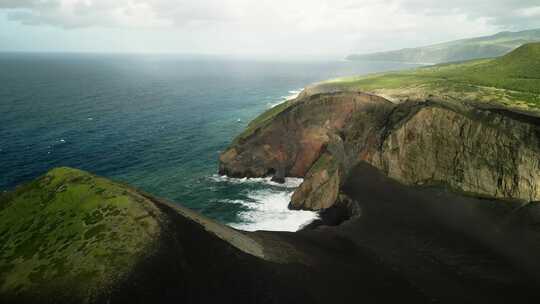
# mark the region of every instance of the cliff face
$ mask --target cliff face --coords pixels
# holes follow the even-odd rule
[[[217,223],[183,207],[152,196],[139,190],[76,169],[58,168],[12,192],[0,194],[0,303],[239,303],[395,303],[405,298],[415,303],[510,302],[538,302],[540,240],[539,236],[540,208],[538,203],[522,204],[465,196],[433,187],[411,187],[406,185],[442,185],[476,195],[529,201],[538,199],[537,184],[539,133],[537,119],[501,110],[435,102],[410,102],[394,105],[377,96],[351,92],[305,96],[287,105],[242,136],[222,158],[222,171],[255,175],[254,170],[242,171],[253,164],[261,174],[274,173],[281,167],[282,176],[294,173],[305,175],[305,181],[292,197],[291,208],[322,210],[322,220],[299,232],[242,232]],[[292,139],[298,143],[287,142],[282,124],[294,127]],[[314,154],[309,147],[318,147]]]
[[[504,199],[513,199],[527,201],[537,201],[540,197],[540,148],[538,120],[521,121],[510,117],[502,113],[472,109],[457,110],[438,106],[423,106],[412,115],[398,122],[387,135],[382,146],[371,161],[390,177],[409,185],[443,184],[457,190],[476,195]]]
[[[360,162],[366,162],[374,166],[390,177],[404,184],[419,186],[442,186],[476,196],[529,202],[540,200],[540,119],[496,108],[489,109],[471,104],[436,101],[410,101],[394,104],[380,97],[359,92],[318,93],[314,95],[304,94],[290,106],[247,137],[239,140],[220,157],[220,172],[234,176],[262,176],[276,174],[280,178],[287,176],[305,177],[304,182],[294,194],[290,208],[318,210],[328,208],[335,203],[340,193],[340,187],[352,168]]]
[[[340,140],[338,134],[347,127],[355,117],[363,113],[385,110],[391,108],[391,103],[380,97],[366,94],[346,94],[339,93],[308,96],[295,102],[279,113],[270,121],[257,126],[251,126],[254,131],[237,139],[234,145],[220,155],[220,173],[235,177],[255,177],[273,175],[279,179],[285,176],[298,177],[304,177],[323,152]]]

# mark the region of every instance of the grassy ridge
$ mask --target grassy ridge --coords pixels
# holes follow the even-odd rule
[[[0,294],[14,295],[35,292],[45,296],[49,294],[66,294],[82,300],[92,298],[94,292],[104,289],[130,270],[159,232],[158,224],[153,216],[157,211],[152,209],[153,205],[144,203],[144,198],[128,188],[78,170],[67,168],[57,168],[35,181],[30,183],[0,197]]]
[[[475,99],[490,99],[508,104],[519,103],[536,108],[540,107],[540,43],[525,45],[506,55],[498,58],[478,60],[459,63],[444,64],[407,71],[372,75],[361,77],[341,78],[328,81],[320,85],[338,89],[359,90],[377,92],[381,90],[389,91],[394,90],[406,91],[410,94],[417,94],[428,93],[432,95],[441,94],[456,98]]]
[[[292,100],[288,100],[271,108],[264,112],[249,123],[245,130],[235,139],[233,144],[242,139],[247,138],[253,134],[256,130],[265,125],[269,122],[280,113],[286,109],[294,103],[294,99]]]
[[[525,45],[506,55],[495,59],[486,59],[455,63],[443,64],[406,71],[376,74],[366,76],[341,78],[329,80],[318,84],[309,90],[320,92],[342,90],[370,92],[382,95],[391,99],[403,100],[416,97],[424,98],[431,95],[456,100],[469,100],[491,102],[496,102],[510,106],[525,109],[540,109],[540,43]],[[258,129],[263,128],[279,114],[294,104],[293,100],[288,101],[266,111],[251,122],[244,131],[234,140],[233,144],[252,135]]]
[[[508,53],[522,45],[528,43],[540,41],[540,29],[517,32],[502,32],[494,35],[469,39],[465,39],[432,45],[424,47],[403,49],[400,50],[361,55],[352,55],[346,58],[350,60],[375,60],[404,62],[435,63],[469,60],[481,58],[491,58],[501,56]]]

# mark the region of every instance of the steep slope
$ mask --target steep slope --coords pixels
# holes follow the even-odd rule
[[[251,131],[240,136],[220,158],[220,173],[236,176],[262,176],[269,175],[305,177],[305,181],[294,194],[290,207],[297,209],[326,209],[339,202],[340,187],[347,178],[351,169],[360,162],[367,162],[378,168],[388,176],[408,185],[441,185],[457,191],[477,196],[528,202],[540,200],[540,162],[540,120],[537,116],[511,111],[505,105],[520,101],[512,98],[529,97],[526,110],[536,107],[538,98],[540,44],[530,44],[522,47],[508,55],[496,59],[450,65],[445,65],[411,71],[337,80],[324,83],[309,88],[296,100],[290,102],[270,119],[259,125],[250,125]],[[485,94],[486,90],[508,95],[502,103],[495,95]]]
[[[217,223],[182,207],[151,196],[130,187],[74,169],[59,168],[16,190],[1,196],[0,213],[1,224],[0,247],[0,303],[237,303],[345,303],[358,299],[369,302],[393,303],[400,297],[406,297],[418,303],[427,303],[428,299],[400,275],[379,260],[365,248],[358,248],[349,240],[345,240],[334,232],[274,233],[244,233]],[[356,284],[364,286],[365,292],[359,296],[355,288]],[[389,289],[394,290],[391,294],[384,292]]]
[[[62,289],[62,297],[68,298],[93,299],[102,290],[108,289],[128,273],[129,269],[150,254],[154,243],[160,235],[159,220],[161,213],[156,207],[149,204],[142,204],[144,198],[102,179],[94,178],[82,172],[61,167],[33,182],[19,188],[16,192],[3,197],[0,206],[0,263],[2,271],[0,277],[0,294],[22,294],[31,297],[50,297]]]
[[[506,56],[493,59],[472,61],[461,63],[439,65],[407,71],[336,79],[317,84],[306,89],[306,93],[310,94],[337,91],[361,91],[383,96],[388,99],[397,102],[414,99],[421,99],[434,98],[456,102],[462,102],[471,101],[475,102],[504,104],[504,106],[522,110],[537,110],[540,106],[540,43],[525,44]]]
[[[538,205],[532,204],[524,208],[508,203],[463,197],[433,188],[411,188],[391,180],[372,167],[362,164],[353,168],[342,189],[361,214],[337,226],[319,226],[326,223],[314,223],[311,229],[295,232],[240,232],[216,223],[182,207],[156,198],[127,186],[74,169],[65,168],[55,169],[33,182],[1,197],[0,282],[0,303],[318,303],[395,303],[404,299],[416,303],[479,303],[537,302],[539,281]]]
[[[423,47],[403,49],[394,51],[382,52],[358,55],[351,55],[346,58],[349,60],[366,60],[391,61],[415,63],[437,63],[461,61],[483,58],[491,58],[504,55],[512,51],[523,44],[540,41],[540,29],[517,32],[502,32],[495,35],[454,41]]]
[[[537,81],[538,45],[529,45],[503,58],[460,65],[439,66],[424,70],[335,81],[306,89],[300,97],[263,113],[220,157],[220,172],[236,177],[273,175],[278,181],[286,176],[306,177],[290,203],[292,208],[321,210],[321,220],[296,233],[236,231],[184,208],[128,186],[70,168],[55,169],[32,182],[0,196],[0,303],[395,303],[404,299],[414,303],[517,303],[538,302],[540,238],[540,117],[512,110],[495,100],[480,100],[481,80],[497,86],[490,91],[520,90],[505,101],[516,102],[515,96],[535,96],[534,85]],[[457,88],[465,87],[474,92],[459,100]],[[386,98],[375,94],[387,86]],[[359,91],[370,86],[372,93]]]
[[[196,288],[185,291],[192,284],[204,285],[201,280],[211,282],[203,276],[212,273],[228,272],[237,266],[240,274],[246,271],[237,263],[245,263],[249,260],[264,256],[261,246],[251,238],[178,206],[151,197],[135,189],[75,169],[57,168],[34,181],[0,197],[0,303],[76,303],[143,302],[173,300],[180,301],[198,297]],[[206,269],[201,265],[207,265],[214,259],[229,259],[230,265]],[[239,284],[238,280],[230,280],[230,284]],[[155,281],[155,275],[161,276]],[[175,288],[178,292],[170,293]]]

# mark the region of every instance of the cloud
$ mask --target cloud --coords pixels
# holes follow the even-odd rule
[[[10,10],[7,17],[11,20],[17,21],[27,25],[51,25],[68,29],[72,28],[91,27],[148,27],[181,26],[195,22],[210,22],[230,20],[234,15],[236,5],[241,9],[247,9],[246,1],[225,1],[209,0],[187,1],[157,0],[31,0],[1,0],[0,9]]]
[[[161,26],[167,24],[166,20],[161,20],[156,14],[150,2],[137,0],[118,0],[112,1],[100,0],[8,0],[0,2],[0,9],[9,9],[8,18],[26,25],[50,25],[65,28],[100,27],[144,27]]]
[[[370,17],[394,18],[407,15],[414,15],[419,17],[458,15],[473,19],[483,18],[495,25],[513,27],[515,21],[519,24],[538,24],[535,14],[527,14],[528,9],[538,9],[538,0],[458,0],[450,1],[428,0],[369,0],[363,1],[341,0],[276,0],[272,1],[230,0],[114,0],[1,0],[0,8],[13,10],[9,15],[10,19],[31,25],[52,25],[67,28],[106,26],[150,27],[155,26],[184,26],[196,23],[240,23],[244,25],[265,23],[270,27],[275,20],[297,22],[301,29],[329,29],[341,26],[356,28],[366,20],[376,26],[378,20]]]
[[[422,0],[397,0],[402,8],[406,10],[416,12],[425,15],[440,15],[461,14],[471,19],[482,18],[487,20],[491,24],[509,29],[540,26],[539,20],[533,16],[528,16],[522,13],[538,8],[538,0],[477,0],[473,1],[467,0],[440,1]]]
[[[40,27],[47,26],[65,29],[84,29],[102,28],[149,30],[162,33],[166,32],[184,44],[186,48],[195,47],[220,51],[261,51],[314,52],[333,53],[355,51],[367,51],[405,47],[491,33],[496,31],[540,27],[538,0],[455,0],[451,1],[427,0],[209,0],[0,0],[0,11],[4,10],[12,22]]]

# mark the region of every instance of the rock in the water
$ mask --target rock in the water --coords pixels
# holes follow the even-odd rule
[[[294,208],[319,210],[330,207],[336,199],[336,184],[342,185],[351,170],[360,162],[366,162],[376,167],[388,176],[408,185],[421,186],[443,186],[469,195],[527,202],[540,200],[540,114],[539,110],[540,43],[530,43],[500,58],[441,65],[400,72],[336,79],[309,86],[297,98],[265,113],[251,123],[220,158],[220,172],[237,177],[259,177],[278,171],[286,176],[305,177],[304,183],[294,195],[290,206]]]
[[[340,183],[340,174],[338,164],[332,155],[324,152],[307,174],[306,179],[294,193],[290,203],[289,208],[294,209],[320,210],[329,208],[335,203],[339,193]]]
[[[342,92],[312,95],[306,94],[260,126],[255,127],[252,133],[237,140],[220,158],[221,172],[232,176],[251,177],[263,176],[279,167],[288,176],[305,177],[305,181],[294,193],[290,207],[294,209],[305,209],[318,210],[329,208],[336,200],[341,185],[351,169],[360,162],[364,161],[378,168],[390,177],[408,185],[425,186],[445,186],[457,191],[476,196],[509,200],[530,201],[540,200],[540,118],[517,113],[501,108],[487,108],[478,106],[473,103],[453,103],[432,100],[412,101],[394,104],[380,97],[358,92]]]

